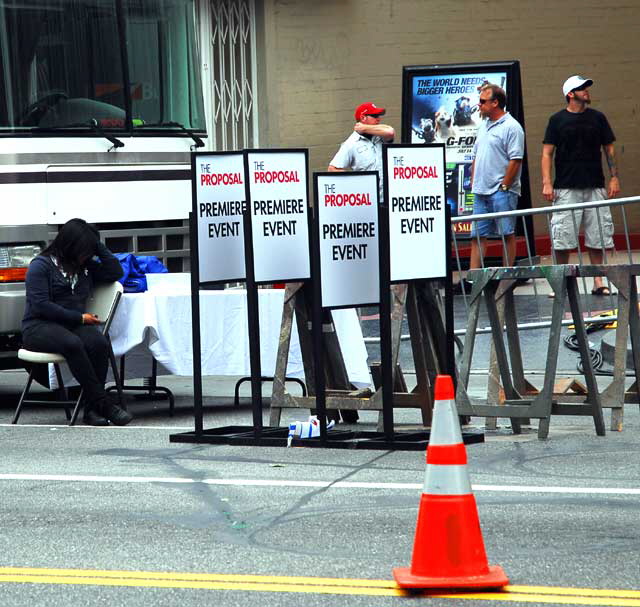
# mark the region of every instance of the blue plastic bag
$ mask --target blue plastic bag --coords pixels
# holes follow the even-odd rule
[[[157,257],[153,256],[136,256],[136,260],[138,264],[139,269],[143,274],[154,273],[168,273],[168,270]]]
[[[120,280],[125,292],[133,293],[147,291],[147,286],[146,273],[168,273],[167,269],[157,257],[153,256],[136,256],[130,253],[114,253],[115,257],[119,260],[123,270],[123,276]]]

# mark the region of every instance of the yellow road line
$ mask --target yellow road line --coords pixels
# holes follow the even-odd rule
[[[171,579],[113,578],[95,577],[57,576],[0,575],[0,583],[10,582],[16,583],[62,584],[85,585],[167,588],[222,590],[305,593],[343,595],[392,596],[404,596],[404,592],[398,588],[394,589],[302,584],[287,584],[221,581],[206,581]]]
[[[381,580],[330,578],[298,576],[275,576],[244,574],[217,574],[178,572],[161,572],[0,567],[0,583],[29,583],[167,588],[305,593],[343,595],[390,596],[407,596],[406,592],[401,589],[391,580]],[[501,592],[472,592],[456,594],[434,591],[427,596],[442,598],[512,602],[523,602],[571,605],[590,605],[606,607],[640,607],[640,591],[625,590],[509,585]]]
[[[640,599],[640,591],[630,590],[591,589],[587,588],[556,587],[538,586],[513,586],[509,585],[504,588],[511,592],[536,593],[543,594],[575,595],[580,596],[607,597],[630,598]]]
[[[503,592],[470,594],[472,593],[429,595],[441,598],[461,599],[474,600],[488,600],[508,602],[527,602],[541,604],[576,605],[611,607],[640,607],[640,600],[636,599],[578,596],[557,595],[547,594],[533,594],[514,592],[510,590]]]

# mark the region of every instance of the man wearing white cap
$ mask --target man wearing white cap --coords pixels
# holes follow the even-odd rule
[[[591,102],[589,90],[594,81],[575,75],[567,79],[562,87],[568,106],[550,117],[543,141],[542,162],[543,197],[555,205],[572,204],[602,200],[615,197],[620,193],[620,186],[614,148],[615,137],[606,117],[603,113],[588,107]],[[590,262],[597,265],[603,263],[603,249],[613,249],[613,221],[608,206],[574,211],[576,224],[578,228],[584,219],[585,242]],[[551,220],[551,235],[557,263],[562,264],[568,263],[571,250],[578,247],[578,237],[574,225],[574,218],[570,211],[553,213]],[[604,285],[601,277],[595,277],[592,292],[596,295],[609,295],[609,289]],[[610,179],[606,190],[600,150],[604,149],[609,169]],[[552,182],[552,165],[555,156],[555,178]]]
[[[380,122],[381,118],[385,113],[385,109],[377,106],[371,102],[364,102],[357,107],[354,114],[356,121],[352,133],[342,144],[330,163],[328,169],[330,171],[345,171],[349,169],[356,171],[377,171],[380,176],[380,192],[382,192],[382,144],[392,142],[395,136],[394,128]]]

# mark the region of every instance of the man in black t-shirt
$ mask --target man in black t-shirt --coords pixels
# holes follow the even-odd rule
[[[555,205],[572,204],[602,200],[615,197],[620,193],[620,186],[614,148],[615,136],[604,114],[588,107],[591,102],[589,88],[594,81],[575,75],[567,79],[562,87],[567,103],[567,108],[551,116],[544,136],[542,158],[543,197]],[[574,211],[575,224],[579,228],[584,219],[585,242],[591,264],[603,264],[603,250],[613,248],[613,221],[608,206]],[[557,263],[562,264],[568,263],[570,252],[578,246],[578,240],[571,211],[553,213],[551,221],[551,235]],[[609,288],[604,286],[601,277],[595,277],[592,294],[609,295]],[[601,148],[605,152],[610,174],[610,178],[607,189],[601,162]],[[550,178],[555,154],[555,179]]]

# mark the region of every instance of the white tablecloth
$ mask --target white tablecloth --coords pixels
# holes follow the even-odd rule
[[[140,345],[147,348],[155,358],[175,375],[192,376],[193,370],[191,319],[191,297],[188,290],[170,290],[123,295],[110,330],[115,355],[119,356]],[[242,289],[229,289],[222,291],[200,291],[201,327],[202,375],[250,376],[246,290]],[[360,387],[370,385],[367,353],[358,319],[354,309],[333,311],[334,321],[350,381]],[[259,289],[261,364],[262,375],[274,375],[282,314],[284,289]],[[298,337],[294,319],[287,372],[287,376],[303,378],[304,374]]]

